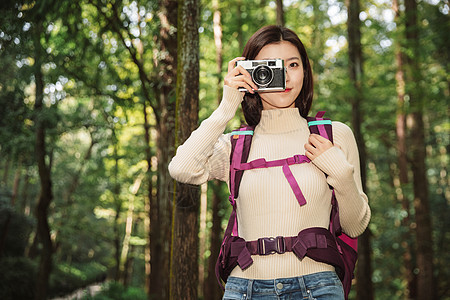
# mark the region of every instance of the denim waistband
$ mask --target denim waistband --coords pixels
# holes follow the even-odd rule
[[[344,299],[343,294],[342,285],[338,277],[335,272],[327,271],[297,277],[276,279],[270,280],[256,280],[233,277],[229,277],[225,289],[224,299],[284,299],[283,295],[291,295],[286,299],[307,299],[320,298],[320,294],[329,295],[321,299]]]

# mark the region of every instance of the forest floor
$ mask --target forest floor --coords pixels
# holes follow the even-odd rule
[[[88,286],[77,290],[70,294],[62,297],[58,297],[50,300],[79,300],[83,299],[87,296],[94,296],[102,290],[103,283],[95,283],[93,284]]]

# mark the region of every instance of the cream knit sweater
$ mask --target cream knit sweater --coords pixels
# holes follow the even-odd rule
[[[237,203],[238,230],[241,237],[249,241],[263,237],[294,236],[301,230],[311,227],[328,227],[331,208],[331,191],[328,184],[334,187],[340,211],[340,220],[344,232],[353,237],[360,235],[368,225],[371,214],[366,195],[362,191],[359,167],[358,149],[351,129],[342,123],[333,121],[333,135],[335,144],[342,148],[332,147],[311,162],[290,167],[308,203],[301,208],[291,188],[280,167],[244,171]],[[226,86],[221,104],[178,149],[169,166],[169,171],[172,177],[181,182],[200,185],[210,179],[229,180],[230,134],[223,134],[227,124],[234,116],[242,100],[241,92]],[[255,129],[248,161],[260,158],[275,160],[305,153],[304,146],[310,134],[306,120],[300,116],[297,108],[263,110],[261,120]],[[270,279],[294,277],[324,271],[335,270],[332,266],[314,261],[306,257],[300,261],[291,251],[284,254],[275,254],[264,256],[252,256],[254,263],[243,272],[238,265],[230,276],[253,279]]]

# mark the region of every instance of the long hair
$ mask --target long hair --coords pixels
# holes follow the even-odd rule
[[[287,28],[280,26],[271,25],[263,27],[253,34],[244,48],[242,56],[249,60],[253,60],[258,54],[264,46],[274,43],[279,43],[282,41],[286,41],[296,46],[300,54],[303,66],[304,73],[303,86],[301,91],[295,101],[295,107],[297,107],[301,116],[305,118],[308,114],[311,107],[313,96],[313,78],[310,63],[304,46],[295,32]],[[253,94],[249,93],[246,93],[242,105],[244,116],[248,125],[255,126],[259,123],[261,116],[261,112],[263,108],[261,99],[258,93]]]

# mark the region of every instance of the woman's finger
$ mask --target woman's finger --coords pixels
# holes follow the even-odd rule
[[[258,87],[253,81],[251,77],[248,73],[246,70],[247,74],[242,74],[235,77],[237,80],[242,81],[249,85],[253,90],[257,90],[258,88]]]
[[[329,141],[329,140],[325,138],[324,137],[317,134],[311,134],[309,138],[310,141],[315,143],[317,144],[321,143],[319,144],[328,143]]]
[[[325,150],[333,146],[333,145],[330,140],[327,139],[319,135],[315,134],[311,134],[308,140],[314,147],[323,149]]]
[[[253,82],[249,74],[241,74],[241,70],[237,67],[228,74],[226,76],[224,79],[224,83],[229,86],[231,87],[238,88],[240,87],[245,88],[250,92],[251,92],[258,89],[257,85]],[[244,68],[243,70],[246,72]]]
[[[231,80],[228,85],[237,88],[244,88],[251,93],[254,93],[254,89],[244,80],[239,80],[233,79],[235,80]]]
[[[311,160],[313,160],[315,158],[315,154],[316,148],[315,148],[310,144],[305,144],[305,155]]]
[[[239,57],[232,59],[228,64],[228,73],[230,73],[234,68],[235,70],[236,64],[236,62],[240,60],[245,60],[245,57]]]
[[[254,82],[250,74],[246,69],[241,66],[238,66],[236,69],[244,76],[244,80],[255,90],[259,89],[258,88],[258,87]]]
[[[317,157],[326,151],[334,145],[327,139],[319,135],[315,134],[311,134],[308,139],[308,143],[306,145],[305,143],[306,156],[312,160],[313,159]]]

